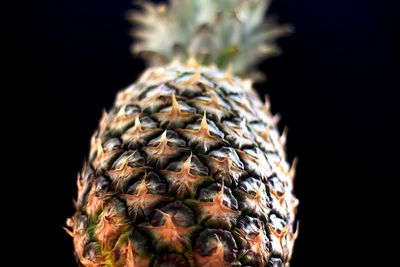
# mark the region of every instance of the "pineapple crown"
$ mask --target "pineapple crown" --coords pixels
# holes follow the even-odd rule
[[[142,55],[149,65],[161,65],[169,63],[175,59],[184,60],[194,58],[200,63],[206,65],[215,65],[220,68],[231,67],[234,74],[255,76],[255,65],[263,59],[279,53],[279,49],[274,42],[277,38],[290,32],[292,28],[288,25],[278,26],[270,19],[264,21],[264,15],[271,0],[170,0],[168,4],[156,4],[145,1],[138,1],[142,9],[131,11],[128,15],[128,19],[136,25],[132,30],[132,36],[137,40],[132,46],[132,53]]]

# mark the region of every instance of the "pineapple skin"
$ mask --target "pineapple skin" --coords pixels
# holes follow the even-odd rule
[[[298,201],[292,193],[296,162],[290,167],[286,160],[285,149],[285,133],[280,136],[277,126],[278,118],[270,113],[268,98],[264,104],[254,90],[250,81],[241,79],[214,67],[205,67],[192,62],[185,65],[174,63],[166,67],[151,67],[133,84],[118,94],[114,105],[109,113],[104,112],[98,128],[92,138],[89,158],[77,180],[78,194],[76,202],[76,213],[67,221],[68,233],[72,236],[77,260],[83,267],[106,266],[126,267],[141,266],[288,266],[297,234],[296,213]]]

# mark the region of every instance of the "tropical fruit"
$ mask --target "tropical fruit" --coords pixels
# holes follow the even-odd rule
[[[73,238],[76,258],[82,266],[114,266],[118,267],[151,266],[288,266],[297,234],[296,219],[297,200],[292,192],[295,164],[290,167],[285,154],[285,132],[281,136],[277,127],[278,117],[271,114],[268,98],[264,104],[252,86],[251,75],[255,61],[277,50],[270,41],[287,31],[287,27],[274,27],[262,19],[268,2],[264,0],[211,1],[189,0],[171,1],[170,6],[146,4],[129,16],[138,24],[134,34],[138,39],[133,50],[144,55],[150,63],[159,65],[149,67],[135,83],[118,93],[114,106],[102,116],[99,126],[92,138],[89,158],[77,180],[78,194],[76,202],[76,213],[67,221],[68,231]]]

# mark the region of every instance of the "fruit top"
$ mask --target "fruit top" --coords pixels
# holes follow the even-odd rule
[[[186,60],[191,57],[195,57],[198,62],[205,65],[215,65],[220,68],[232,67],[233,73],[241,75],[254,74],[255,64],[267,57],[278,53],[280,49],[274,44],[275,39],[291,31],[289,25],[278,26],[270,19],[265,20],[264,16],[270,2],[269,0],[170,0],[168,4],[156,4],[141,0],[139,9],[129,12],[128,19],[135,25],[131,33],[136,40],[132,46],[133,53],[143,56],[149,65],[161,65],[169,63],[175,59]]]

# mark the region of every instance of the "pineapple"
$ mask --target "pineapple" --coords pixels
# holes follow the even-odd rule
[[[207,267],[230,266],[288,266],[297,234],[295,219],[298,202],[291,191],[295,172],[295,162],[290,166],[287,162],[284,148],[285,134],[280,135],[277,127],[278,117],[271,114],[268,98],[263,103],[252,86],[252,78],[261,77],[253,70],[256,62],[279,51],[271,41],[290,30],[287,26],[279,27],[263,20],[264,13],[268,5],[268,0],[171,0],[169,6],[143,3],[140,11],[131,12],[129,17],[137,24],[133,34],[137,39],[132,51],[144,56],[151,65],[136,82],[117,94],[115,103],[109,112],[104,112],[97,130],[92,137],[89,158],[77,180],[78,195],[76,202],[76,212],[67,222],[67,231],[73,238],[76,257],[80,265],[90,267],[200,266]]]

